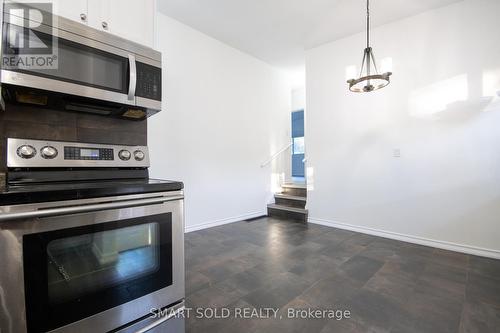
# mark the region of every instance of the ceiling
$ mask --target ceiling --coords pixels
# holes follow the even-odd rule
[[[163,13],[181,22],[244,52],[252,55],[274,66],[289,70],[296,70],[304,66],[304,51],[322,44],[363,31],[365,27],[366,0],[158,0],[158,10]],[[462,0],[372,0],[370,5],[372,16],[372,26],[377,26],[435,8],[457,2]]]

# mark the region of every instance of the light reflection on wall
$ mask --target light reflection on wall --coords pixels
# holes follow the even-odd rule
[[[382,73],[388,72],[392,72],[393,70],[393,61],[392,57],[387,57],[382,59],[381,58],[379,72]]]
[[[354,65],[349,65],[351,66],[347,66],[345,70],[345,79],[346,81],[357,78],[359,74],[357,71],[357,67]]]
[[[281,186],[285,181],[285,173],[272,173],[271,176],[271,189],[270,189],[273,194],[276,193],[280,193],[282,192],[282,188]]]
[[[431,118],[437,114],[445,110],[454,103],[468,100],[469,96],[468,89],[468,78],[466,74],[462,74],[445,80],[440,81],[414,91],[410,94],[409,101],[409,112],[411,116],[418,118]]]
[[[309,191],[313,191],[314,189],[314,167],[307,167],[306,170],[307,189]]]
[[[500,96],[500,69],[496,69],[492,70],[484,71],[482,81],[483,79],[483,96],[485,97],[496,96]]]

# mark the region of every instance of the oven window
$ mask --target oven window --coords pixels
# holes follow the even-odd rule
[[[158,252],[159,238],[159,231],[158,222],[136,226],[59,239],[51,241],[47,247],[48,291],[48,298],[49,304],[60,304],[76,298],[124,283],[128,281],[152,274],[159,269],[160,264]]]
[[[136,299],[172,285],[172,217],[170,213],[110,222],[23,236],[23,253],[28,332],[50,331]]]

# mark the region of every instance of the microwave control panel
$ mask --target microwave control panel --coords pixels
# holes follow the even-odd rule
[[[136,96],[154,100],[161,101],[161,68],[156,67],[142,63],[138,62],[136,63],[137,73],[137,77]]]

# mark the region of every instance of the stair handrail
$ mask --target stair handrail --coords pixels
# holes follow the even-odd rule
[[[261,168],[263,168],[265,167],[274,161],[277,157],[290,148],[293,144],[292,142],[291,142],[281,149],[276,153],[271,156],[267,161],[262,164],[261,163]]]

